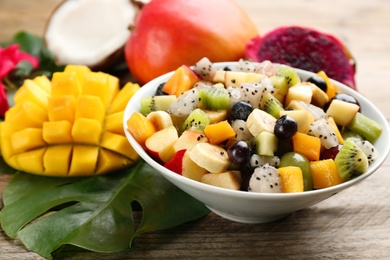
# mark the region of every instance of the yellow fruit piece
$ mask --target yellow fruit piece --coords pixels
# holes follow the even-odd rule
[[[69,145],[57,145],[55,146],[48,146],[43,158],[43,164],[44,170],[43,174],[54,176],[67,176],[68,174],[70,164],[72,156],[73,146]]]
[[[334,117],[328,117],[326,120],[335,133],[338,140],[339,144],[344,144],[344,138],[343,138],[341,133],[336,123],[333,118]]]
[[[23,153],[18,154],[16,157],[16,161],[20,169],[20,170],[37,174],[41,173],[44,171],[43,164],[43,157],[45,153],[46,149],[46,147],[35,150],[31,150]]]
[[[108,150],[102,149],[101,149],[99,153],[98,162],[96,173],[98,175],[119,170],[132,164],[134,160],[131,160],[115,153]]]
[[[204,132],[206,136],[209,140],[211,144],[218,144],[226,140],[235,136],[236,134],[234,130],[229,123],[225,120],[214,124],[210,124],[205,127]]]
[[[310,162],[310,166],[313,182],[313,187],[314,189],[318,189],[330,187],[339,184],[343,182],[339,174],[335,163],[333,159],[327,159],[325,160],[316,161],[312,161]]]
[[[105,117],[105,110],[102,101],[98,97],[89,95],[80,95],[76,101],[76,104],[75,119],[80,118],[85,118],[94,119],[98,121],[98,122],[102,124]]]
[[[102,147],[109,150],[115,151],[120,154],[128,158],[133,161],[138,160],[139,156],[131,146],[127,139],[123,136],[121,135],[108,132],[104,132],[101,143],[101,147]]]
[[[13,133],[11,137],[11,144],[12,148],[15,153],[20,153],[28,151],[34,149],[45,147],[47,144],[43,139],[42,134],[42,129],[40,128],[26,128],[24,129]]]
[[[66,120],[73,124],[74,120],[76,105],[76,98],[72,95],[63,95],[65,96],[50,97],[48,101],[48,115],[49,121],[55,121]]]
[[[77,75],[78,81],[82,84],[84,80],[85,74],[91,72],[91,71],[88,66],[83,65],[69,64],[64,68],[64,72],[73,72]]]
[[[145,146],[145,141],[157,131],[156,127],[153,124],[150,120],[149,120],[143,115],[141,113],[135,112],[130,117],[127,121],[126,123],[127,125],[127,129],[134,138],[140,145]]]
[[[51,81],[46,77],[48,76],[43,75],[42,76],[38,76],[33,79],[34,82],[45,91],[49,94],[51,93]]]
[[[317,75],[324,79],[327,85],[327,89],[326,93],[328,96],[329,100],[333,98],[336,94],[336,93],[340,93],[340,91],[336,85],[331,81],[324,71],[321,71],[317,73]]]
[[[125,85],[120,91],[114,98],[110,106],[109,113],[110,114],[112,114],[120,111],[124,111],[125,108],[127,104],[130,99],[140,88],[139,84],[129,82],[125,84]]]
[[[120,111],[120,112],[115,113],[107,116],[106,118],[105,127],[105,131],[107,131],[118,134],[123,135],[124,135],[124,131],[123,124],[122,120],[124,116],[124,111]]]
[[[319,138],[305,134],[298,132],[292,137],[293,147],[293,151],[302,154],[307,157],[310,161],[315,160],[319,160],[320,156],[321,146],[321,141]]]
[[[63,72],[54,73],[51,82],[46,76],[40,76],[30,80],[26,80],[22,86],[14,95],[16,104],[6,112],[4,122],[0,122],[0,151],[6,163],[15,169],[31,173],[52,176],[90,176],[119,170],[129,166],[139,159],[138,155],[128,142],[124,132],[123,123],[124,109],[132,95],[140,88],[138,84],[127,83],[121,91],[117,77],[101,72],[92,72],[88,67],[79,65],[68,65]]]
[[[287,193],[298,192],[302,192],[304,191],[304,187],[303,176],[301,168],[294,166],[287,166],[278,168],[280,174],[282,186],[282,192]]]
[[[75,145],[72,152],[72,158],[69,171],[69,176],[89,176],[94,175],[96,166],[97,164],[99,148],[95,146]]]
[[[53,73],[52,82],[52,88],[51,95],[52,97],[56,97],[66,95],[72,95],[76,97],[80,95],[81,91],[81,84],[79,80],[78,76],[75,71],[70,71],[68,72],[57,72]]]
[[[106,108],[109,101],[108,99],[111,94],[110,91],[111,89],[109,85],[109,80],[108,75],[104,73],[94,72],[89,72],[91,73],[86,73],[84,78],[82,90],[81,94],[84,95],[88,95],[95,96],[100,98],[104,106],[104,108]]]
[[[63,121],[45,122],[44,121],[43,128],[43,140],[49,144],[58,144],[71,143],[72,141],[72,124],[65,120],[61,120]]]
[[[24,101],[26,102],[19,103],[12,107],[6,112],[5,117],[5,121],[12,123],[18,129],[28,128],[30,127],[35,128],[39,128],[43,126],[43,122],[47,121],[48,118],[46,110],[45,110],[31,101]]]
[[[71,133],[73,140],[75,143],[79,143],[90,144],[99,145],[99,143],[102,131],[102,127],[100,123],[96,120],[95,119],[81,118],[77,118],[74,123],[72,128]]]
[[[32,80],[28,79],[24,81],[24,83],[15,94],[14,96],[14,100],[15,104],[24,103],[22,102],[28,101],[32,102],[41,107],[42,108],[47,109],[48,97],[50,95]]]

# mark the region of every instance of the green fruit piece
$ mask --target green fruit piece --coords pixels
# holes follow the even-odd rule
[[[230,99],[229,92],[224,88],[213,86],[212,86],[208,88],[203,88],[199,90],[199,98],[200,96],[202,106],[206,108],[206,109],[215,110],[223,110],[228,108],[229,106]]]
[[[382,130],[382,126],[379,123],[372,119],[366,116],[359,112],[355,115],[355,116],[351,122],[347,127],[350,130],[362,136],[366,139],[372,143],[374,143],[381,134]]]
[[[282,95],[286,95],[290,87],[295,85],[301,82],[301,80],[297,72],[294,68],[284,65],[282,65],[278,70],[276,74],[270,78],[275,87],[278,91],[278,93]]]
[[[277,149],[278,145],[278,138],[272,133],[266,132],[268,131],[262,131],[255,139],[257,151],[258,155],[269,156],[273,156]]]
[[[291,166],[295,166],[301,168],[303,176],[304,184],[304,191],[308,191],[313,189],[313,182],[310,167],[309,161],[305,156],[295,152],[289,152],[285,154],[280,158],[280,163],[279,167]]]
[[[169,107],[177,98],[175,95],[160,95],[162,96],[157,96],[147,97],[143,98],[140,103],[140,112],[145,116],[149,114],[150,112],[154,111],[158,111],[162,110],[163,111],[167,111]]]
[[[334,160],[340,176],[345,181],[352,179],[359,176],[364,173],[368,170],[368,161],[367,157],[363,151],[357,146],[353,140],[347,139],[344,143],[342,147],[336,156]]]
[[[342,136],[344,140],[346,140],[350,138],[355,141],[362,141],[365,139],[362,136],[346,128],[345,127],[342,133]]]
[[[264,93],[262,98],[261,99],[260,104],[260,108],[271,115],[276,118],[279,118],[279,113],[280,111],[284,111],[283,105],[280,102],[280,101],[275,98],[271,93],[267,92],[265,93]]]
[[[202,110],[198,108],[191,112],[184,122],[182,126],[182,131],[189,130],[197,131],[198,132],[203,133],[206,126],[210,124],[210,119],[208,115]]]

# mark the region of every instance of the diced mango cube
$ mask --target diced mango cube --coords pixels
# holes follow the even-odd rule
[[[51,82],[46,75],[42,75],[34,78],[33,81],[40,87],[49,94],[51,93]]]
[[[44,122],[43,127],[43,140],[49,144],[58,144],[62,143],[63,144],[72,142],[72,124],[65,120],[61,120],[63,121]]]
[[[48,175],[57,176],[67,176],[69,169],[72,156],[73,146],[69,145],[58,145],[54,146],[48,146],[44,155],[43,160],[44,173]]]
[[[17,153],[25,152],[30,150],[39,148],[44,147],[47,145],[42,136],[42,128],[26,128],[19,131],[13,133],[11,137],[11,144],[14,152]]]
[[[72,95],[65,95],[63,96],[53,97],[49,98],[48,103],[48,115],[49,121],[55,121],[66,120],[73,124],[74,121],[76,105],[76,98]]]
[[[114,133],[124,135],[124,130],[122,120],[124,115],[124,111],[120,111],[120,112],[115,113],[107,116],[106,119],[105,126],[105,130]]]
[[[278,168],[280,174],[282,186],[282,191],[285,193],[299,192],[303,192],[304,190],[304,183],[303,176],[301,168],[294,166],[287,166]]]
[[[292,137],[293,145],[293,151],[302,154],[307,157],[310,161],[319,160],[320,156],[321,146],[321,141],[319,138],[298,132]]]
[[[115,151],[120,154],[130,159],[135,161],[139,158],[138,154],[134,151],[133,147],[130,144],[125,136],[108,132],[104,132],[103,135],[101,142],[101,147],[105,148],[109,150]]]
[[[48,97],[49,94],[34,82],[33,80],[27,79],[15,94],[14,97],[15,104],[17,104],[22,103],[26,101],[30,101],[41,107],[45,109],[47,109]]]
[[[81,118],[77,118],[74,123],[71,132],[72,137],[74,142],[77,143],[94,144],[98,146],[102,131],[102,127],[100,123],[96,120],[95,119]]]
[[[116,153],[109,151],[110,150],[101,149],[99,152],[98,163],[97,167],[96,174],[102,174],[122,169],[122,168],[132,164],[134,162],[133,161]]]
[[[103,73],[99,72],[89,72],[91,73],[86,73],[84,79],[82,87],[82,95],[91,95],[100,98],[104,106],[104,108],[107,108],[107,106],[110,100],[108,99],[112,98],[112,90],[109,84],[109,78],[108,74]]]
[[[99,153],[99,147],[95,146],[75,145],[73,148],[71,164],[70,165],[69,176],[89,176],[94,175]]]
[[[101,125],[103,121],[105,116],[105,110],[102,102],[101,99],[95,96],[87,95],[82,95],[77,98],[76,103],[75,119],[82,117],[84,118],[95,119],[96,119]]]
[[[33,150],[18,154],[16,157],[16,161],[18,165],[20,168],[20,170],[32,173],[39,174],[43,172],[44,171],[43,164],[43,157],[45,153],[46,149],[46,147],[38,149],[34,150]]]
[[[110,106],[109,113],[112,114],[120,111],[124,111],[125,108],[127,104],[130,99],[140,88],[139,84],[129,82],[125,84],[125,85],[120,91],[114,98]]]
[[[76,97],[80,95],[81,91],[81,84],[77,75],[75,71],[71,71],[67,72],[57,72],[53,73],[52,82],[52,90],[51,95],[52,97],[56,97],[66,95],[72,95]]]
[[[30,101],[24,101],[26,102],[19,103],[12,107],[6,112],[5,116],[5,120],[11,123],[15,126],[20,129],[27,128],[38,128],[42,127],[44,121],[47,121],[48,117],[47,116],[47,112],[42,108],[34,103]]]
[[[81,84],[83,83],[85,74],[91,72],[90,68],[87,66],[83,65],[69,64],[70,65],[66,65],[65,69],[64,67],[64,72],[72,72],[76,73],[78,80],[80,83]]]

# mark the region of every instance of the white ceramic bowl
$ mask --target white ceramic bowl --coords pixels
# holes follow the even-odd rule
[[[129,133],[126,129],[126,122],[133,112],[140,111],[140,101],[142,97],[153,96],[159,84],[165,82],[174,73],[172,72],[155,79],[143,86],[130,100],[125,110],[123,121],[126,136],[133,147],[142,158],[171,182],[185,192],[202,202],[212,211],[223,218],[238,222],[247,223],[261,223],[273,221],[284,217],[296,211],[306,208],[334,195],[339,192],[348,188],[360,182],[368,177],[376,171],[385,160],[389,152],[390,146],[389,127],[385,118],[379,110],[368,100],[360,94],[344,85],[337,82],[333,82],[344,92],[352,95],[359,101],[363,113],[367,116],[379,122],[383,127],[383,131],[379,139],[376,141],[375,146],[380,154],[378,159],[371,165],[366,173],[354,179],[336,186],[328,188],[298,193],[258,193],[230,190],[209,185],[184,177],[165,168],[151,158]],[[301,70],[297,70],[302,79],[306,79],[313,75],[313,73]],[[214,63],[219,68],[235,64],[232,62],[227,62],[223,63]]]

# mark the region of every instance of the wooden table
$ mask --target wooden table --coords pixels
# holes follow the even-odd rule
[[[377,172],[362,183],[312,207],[295,213],[284,219],[273,223],[252,225],[230,222],[212,214],[203,219],[168,230],[147,234],[137,238],[133,251],[113,254],[99,254],[72,248],[63,251],[57,259],[100,259],[159,258],[255,258],[274,259],[278,258],[301,259],[390,259],[390,157]],[[347,44],[357,60],[357,83],[360,92],[375,103],[380,110],[390,119],[389,85],[390,69],[390,2],[386,0],[361,1],[349,0],[308,1],[304,0],[287,1],[277,0],[240,0],[241,4],[249,13],[262,33],[279,26],[295,24],[313,27],[335,34]],[[24,1],[20,0],[0,0],[0,41],[10,39],[15,32],[23,29],[41,35],[45,21],[59,0]],[[0,259],[42,259],[39,255],[27,251],[20,242],[11,240],[1,233],[0,238]],[[0,175],[0,194],[12,176],[8,175]]]

